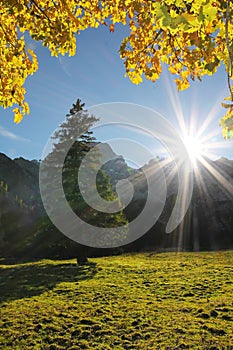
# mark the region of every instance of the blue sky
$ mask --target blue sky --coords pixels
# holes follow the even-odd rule
[[[182,113],[187,128],[195,123],[194,134],[203,127],[203,134],[211,148],[215,158],[222,156],[233,158],[233,143],[222,138],[219,120],[225,112],[221,107],[221,103],[224,97],[228,96],[226,77],[223,66],[213,77],[205,77],[202,82],[192,83],[190,88],[183,92],[177,92],[173,79],[165,70],[160,80],[155,83],[145,81],[137,86],[132,84],[127,77],[123,77],[125,72],[123,62],[119,57],[118,52],[121,40],[127,34],[126,29],[120,25],[116,25],[114,33],[110,33],[108,28],[104,26],[98,29],[86,30],[77,37],[77,54],[73,57],[62,56],[58,59],[50,56],[49,51],[36,42],[30,42],[38,56],[40,70],[28,79],[25,86],[27,90],[26,99],[30,106],[31,112],[30,116],[26,116],[18,126],[14,124],[11,109],[6,110],[0,109],[0,131],[1,147],[0,151],[13,158],[21,156],[28,159],[40,159],[44,147],[49,137],[54,130],[64,119],[73,103],[79,98],[85,103],[87,108],[93,105],[109,102],[123,102],[136,103],[151,108],[160,113],[171,122],[174,127],[180,130],[178,119]],[[124,138],[127,134],[126,129],[122,134]]]

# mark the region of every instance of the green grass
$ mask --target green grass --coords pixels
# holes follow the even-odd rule
[[[92,259],[88,266],[76,267],[75,260],[61,261],[42,260],[38,262],[10,265],[0,261],[0,298],[1,302],[0,319],[0,349],[51,349],[73,349],[148,349],[152,350],[163,349],[204,349],[213,350],[220,349],[233,350],[233,251],[211,253],[184,253],[140,254]]]

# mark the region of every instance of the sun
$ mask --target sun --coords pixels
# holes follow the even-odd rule
[[[190,135],[187,135],[183,137],[183,141],[189,156],[191,161],[194,164],[192,165],[196,165],[198,160],[200,161],[202,158],[206,153],[206,146],[202,141],[202,140],[194,136]]]

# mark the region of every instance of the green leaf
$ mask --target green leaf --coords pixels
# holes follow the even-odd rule
[[[166,6],[159,3],[156,3],[154,6],[154,7],[156,10],[156,18],[159,19],[163,18],[167,16],[168,16],[168,10]]]
[[[219,60],[216,56],[215,58],[215,61],[213,62],[208,63],[205,65],[205,69],[210,70],[208,71],[213,72],[215,68],[216,68],[220,61]]]
[[[216,16],[217,12],[217,8],[210,5],[205,5],[207,6],[203,6],[203,15],[206,16],[204,17],[210,21],[213,20]]]

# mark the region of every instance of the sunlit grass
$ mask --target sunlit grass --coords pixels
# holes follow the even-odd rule
[[[74,260],[64,261],[42,261],[17,265],[0,265],[0,295],[2,301],[0,315],[0,349],[149,349],[233,349],[233,251],[211,253],[186,253],[140,254],[92,259],[90,265],[83,267],[77,267]]]

